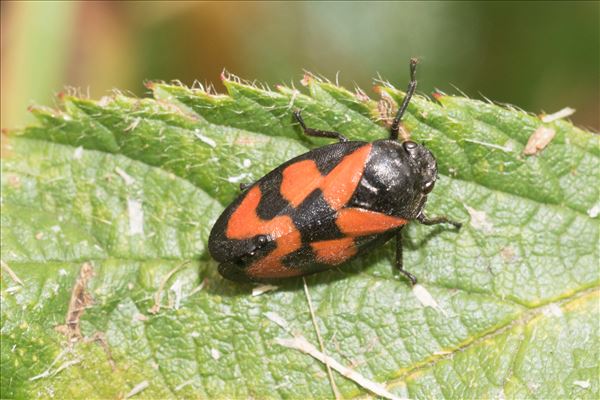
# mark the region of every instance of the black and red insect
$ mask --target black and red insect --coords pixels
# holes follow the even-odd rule
[[[306,126],[298,110],[293,114],[306,135],[339,139],[337,143],[314,149],[281,165],[253,184],[240,186],[243,192],[221,215],[212,229],[209,240],[209,252],[219,263],[219,272],[225,278],[237,281],[263,281],[309,274],[332,268],[375,246],[396,238],[396,266],[412,283],[416,284],[416,278],[402,267],[402,228],[410,221],[415,220],[426,225],[449,223],[460,229],[461,224],[445,217],[427,218],[423,212],[427,197],[434,187],[437,176],[437,166],[435,158],[427,148],[412,141],[398,142],[399,123],[416,88],[415,72],[417,62],[413,59],[410,64],[411,79],[404,99],[391,125],[389,138],[371,142],[349,141],[340,133],[313,129]]]

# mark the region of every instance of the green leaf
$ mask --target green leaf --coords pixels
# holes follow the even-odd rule
[[[97,101],[65,96],[62,109],[33,108],[39,124],[3,136],[2,179],[2,300],[1,398],[111,398],[131,396],[138,398],[326,398],[334,396],[325,366],[310,356],[277,344],[277,338],[290,338],[290,333],[272,321],[286,320],[290,331],[319,346],[301,279],[292,280],[275,290],[252,297],[253,285],[222,280],[205,249],[211,226],[225,206],[237,196],[239,182],[253,182],[286,160],[329,141],[304,137],[291,118],[292,109],[301,108],[308,125],[341,132],[352,139],[373,140],[386,137],[384,105],[401,100],[403,94],[392,87],[379,87],[379,100],[306,76],[307,92],[281,86],[274,93],[226,76],[227,96],[163,83],[150,84],[154,99],[135,99],[119,94]],[[394,246],[387,244],[338,269],[306,278],[326,354],[400,396],[415,398],[598,398],[600,338],[598,224],[599,137],[562,121],[546,123],[525,112],[461,97],[437,95],[437,102],[416,96],[404,121],[414,140],[425,144],[437,157],[441,176],[425,210],[431,215],[446,215],[465,223],[461,231],[411,224],[407,230],[404,261],[437,303],[437,307],[424,306],[405,281],[393,275]],[[540,125],[554,129],[557,135],[545,149],[533,156],[522,155],[528,139]],[[334,371],[334,381],[345,399],[369,392]]]

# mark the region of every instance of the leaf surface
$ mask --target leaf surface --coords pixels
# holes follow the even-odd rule
[[[333,397],[325,366],[307,355],[278,345],[274,340],[290,334],[272,321],[274,315],[284,319],[292,331],[318,344],[301,281],[293,280],[259,296],[251,296],[253,285],[223,281],[207,253],[208,233],[222,209],[239,194],[238,183],[254,181],[286,160],[329,141],[304,137],[292,118],[292,109],[301,108],[308,126],[339,131],[351,139],[374,140],[387,137],[385,105],[396,107],[403,93],[383,85],[376,100],[309,77],[305,94],[283,86],[273,93],[226,76],[227,95],[213,95],[199,89],[152,83],[153,99],[134,99],[119,94],[97,101],[65,96],[61,110],[34,108],[39,124],[3,137],[2,178],[2,398],[112,398],[134,394],[138,398],[300,398]],[[417,96],[409,107],[405,125],[414,140],[425,144],[437,157],[441,177],[428,201],[426,212],[465,222],[461,231],[411,224],[406,232],[404,262],[438,303],[437,308],[423,306],[404,280],[393,275],[394,248],[389,243],[338,269],[306,278],[327,354],[372,380],[386,385],[395,395],[413,398],[538,398],[561,397],[598,398],[600,346],[598,220],[599,137],[560,120],[545,125],[557,131],[554,140],[536,156],[522,155],[528,138],[542,123],[538,118],[520,111],[462,97],[438,96],[436,102]],[[78,323],[83,337],[70,344],[65,329],[70,300],[84,264],[93,267],[93,277],[84,283],[89,299]],[[364,389],[334,372],[334,380],[345,398],[365,395]]]

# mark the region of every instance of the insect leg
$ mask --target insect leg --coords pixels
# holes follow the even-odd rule
[[[403,257],[402,234],[402,230],[400,229],[396,235],[396,267],[400,273],[402,273],[411,283],[411,285],[416,285],[417,281],[416,277],[407,271],[403,267]]]
[[[293,114],[298,123],[300,124],[305,134],[309,136],[318,137],[335,138],[342,142],[346,142],[349,140],[344,136],[337,132],[331,131],[327,131],[319,130],[307,127],[304,121],[301,116],[301,112],[297,109]]]
[[[416,77],[416,68],[418,61],[416,58],[411,58],[410,63],[410,80],[405,96],[401,105],[394,119],[390,129],[390,139],[394,140],[398,140],[399,126],[400,122],[414,93],[416,89],[417,84]]]
[[[416,219],[421,223],[425,225],[434,225],[438,224],[447,223],[452,225],[458,229],[460,229],[462,225],[462,223],[450,220],[446,217],[444,216],[440,216],[432,218],[427,217],[422,213],[418,215]]]

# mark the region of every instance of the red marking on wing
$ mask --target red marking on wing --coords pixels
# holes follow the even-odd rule
[[[362,177],[367,159],[373,145],[369,144],[359,148],[352,153],[344,157],[340,162],[324,179],[321,189],[326,200],[333,210],[337,210],[347,204],[355,190],[359,182]]]
[[[315,242],[310,244],[318,261],[323,263],[335,265],[340,264],[347,260],[356,254],[357,252],[353,238],[343,238],[341,239],[330,240]]]
[[[319,189],[323,192],[323,196],[332,209],[337,210],[344,206],[350,199],[356,188],[363,174],[365,165],[372,146],[368,143],[342,158],[339,164],[325,176],[321,175],[314,160],[306,160],[295,163],[285,168],[283,172],[283,177],[280,191],[283,197],[294,207],[300,205],[314,190]]]
[[[247,268],[247,275],[255,277],[286,277],[299,275],[303,272],[299,269],[286,268],[281,261],[286,255],[299,249],[302,244],[300,233],[289,216],[278,216],[270,220],[264,220],[258,217],[256,210],[261,198],[261,192],[259,186],[254,186],[246,195],[238,207],[231,216],[228,222],[226,236],[230,239],[248,239],[260,234],[268,235],[275,240],[276,248],[266,256],[256,261]]]
[[[283,176],[280,191],[283,197],[294,207],[300,205],[308,195],[321,185],[323,178],[318,169],[316,163],[312,160],[305,160],[292,164],[285,168],[282,174]]]
[[[248,239],[261,234],[270,236],[275,239],[297,231],[291,217],[285,215],[276,217],[270,220],[264,220],[258,217],[256,210],[261,198],[261,192],[259,186],[254,186],[246,195],[238,207],[231,216],[228,222],[226,234],[227,238],[232,239]]]
[[[256,235],[256,227],[261,222],[256,213],[256,209],[261,199],[261,192],[259,186],[255,186],[250,189],[238,207],[231,216],[228,222],[227,227],[226,236],[231,239],[244,239]]]
[[[391,229],[396,228],[407,223],[406,219],[391,216],[381,213],[366,210],[358,208],[346,208],[339,211],[337,216],[336,223],[341,232],[349,236],[364,236],[382,233]]]
[[[258,278],[279,278],[297,276],[303,274],[303,270],[299,268],[290,268],[283,265],[282,258],[294,251],[298,250],[302,244],[300,232],[295,230],[284,236],[276,239],[276,249],[264,257],[258,260],[248,267],[246,273],[250,276]]]

